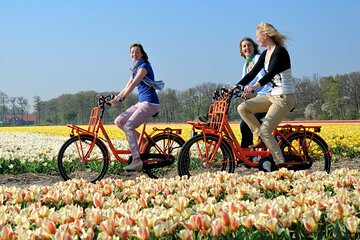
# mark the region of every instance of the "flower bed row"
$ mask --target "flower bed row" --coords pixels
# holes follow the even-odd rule
[[[57,183],[52,186],[32,186],[25,189],[0,186],[0,239],[311,239],[360,239],[360,171],[343,168],[335,170],[330,175],[324,172],[292,171],[285,169],[270,173],[260,172],[256,174],[243,176],[221,172],[201,174],[190,178],[150,179],[143,176],[134,180],[104,179],[96,184],[92,184],[80,179]]]
[[[39,126],[37,127],[12,127],[0,128],[0,173],[19,173],[28,172],[49,173],[56,172],[56,158],[59,150],[62,145],[68,138],[67,136],[71,130],[65,126]],[[360,158],[360,138],[356,137],[360,135],[360,125],[339,125],[330,124],[322,126],[320,134],[323,137],[330,147],[333,154],[333,162],[345,157],[356,158]],[[118,129],[114,126],[108,125],[106,128],[115,145],[127,149],[128,145],[125,139],[125,135]],[[182,138],[189,139],[190,126],[184,125],[174,127],[183,129]],[[241,136],[238,125],[234,125],[233,128],[236,136]],[[110,168],[117,172],[118,168]]]

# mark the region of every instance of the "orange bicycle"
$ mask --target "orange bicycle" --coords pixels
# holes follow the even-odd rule
[[[276,170],[275,163],[268,149],[265,148],[261,149],[241,148],[239,143],[232,130],[228,121],[228,111],[232,99],[241,96],[242,89],[238,88],[230,89],[222,88],[216,90],[213,97],[215,101],[210,106],[208,112],[209,123],[202,122],[186,121],[193,126],[192,128],[193,136],[184,144],[180,151],[177,164],[178,172],[180,176],[186,175],[190,176],[205,171],[227,171],[233,174],[235,167],[239,164],[245,164],[246,167],[254,167],[264,171],[263,164],[267,161],[271,163],[272,170]],[[329,173],[331,164],[331,151],[327,144],[316,132],[320,132],[321,126],[313,126],[293,125],[288,124],[284,125],[280,125],[272,132],[277,140],[285,159],[285,163],[280,166],[295,170],[309,169],[315,164],[322,164],[321,169]]]
[[[60,149],[57,158],[58,169],[63,179],[68,180],[74,178],[82,178],[94,183],[102,179],[105,175],[110,164],[111,152],[117,161],[124,163],[130,163],[132,160],[130,149],[116,149],[114,145],[109,137],[103,124],[103,117],[106,106],[110,106],[110,102],[113,98],[112,94],[107,96],[99,96],[97,106],[92,109],[87,129],[81,127],[73,124],[66,125],[71,128],[70,139],[67,140]],[[164,175],[171,170],[171,165],[175,162],[178,152],[185,141],[180,135],[182,130],[178,129],[153,127],[151,133],[146,133],[146,124],[144,122],[138,142],[142,160],[144,161],[143,170],[149,177],[156,178]],[[127,158],[120,155],[127,155]]]

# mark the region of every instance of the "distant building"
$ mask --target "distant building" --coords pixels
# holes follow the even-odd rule
[[[32,114],[22,114],[24,115],[18,114],[14,115],[10,114],[9,115],[5,115],[4,124],[6,125],[18,125],[16,126],[23,125],[33,125],[36,121],[36,115]],[[15,124],[14,123],[15,120]]]

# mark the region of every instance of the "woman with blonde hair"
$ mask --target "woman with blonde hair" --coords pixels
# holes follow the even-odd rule
[[[257,40],[261,46],[266,48],[255,65],[250,72],[245,75],[236,85],[246,86],[244,89],[245,93],[250,93],[256,91],[256,89],[268,83],[272,83],[272,89],[270,94],[257,96],[242,103],[238,106],[238,111],[241,117],[247,124],[250,128],[253,134],[258,138],[258,142],[251,147],[255,149],[265,147],[269,148],[271,154],[277,167],[272,166],[271,162],[265,161],[263,167],[265,171],[271,171],[282,166],[285,161],[280,148],[272,133],[278,125],[289,113],[295,107],[295,86],[291,71],[291,64],[289,55],[285,45],[286,36],[278,32],[274,26],[265,22],[260,22],[256,28],[256,34]],[[252,85],[246,85],[250,83],[263,68],[265,70],[265,74],[262,78]],[[253,114],[255,112],[267,112],[261,123],[256,118]]]

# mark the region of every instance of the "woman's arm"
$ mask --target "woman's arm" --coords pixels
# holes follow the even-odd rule
[[[139,68],[134,78],[130,78],[125,88],[121,90],[119,94],[114,97],[114,100],[117,101],[122,100],[131,93],[138,84],[139,82],[143,80],[143,79],[147,74],[147,70],[144,68]]]
[[[246,86],[248,84],[252,81],[261,70],[262,69],[264,68],[264,64],[266,51],[264,51],[261,55],[259,59],[253,67],[251,71],[242,78],[237,84],[238,85]]]
[[[284,47],[281,47],[277,46],[270,59],[268,70],[268,71],[264,76],[263,78],[258,81],[261,86],[262,86],[272,81],[276,74],[278,74],[290,68],[291,66],[290,62],[290,58],[287,51]]]

